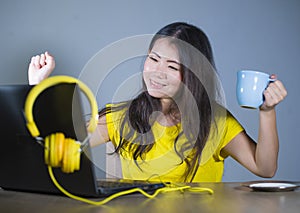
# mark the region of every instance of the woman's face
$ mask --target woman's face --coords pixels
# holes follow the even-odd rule
[[[150,51],[144,64],[143,78],[147,88],[148,93],[152,96],[158,98],[165,99],[169,99],[175,96],[178,91],[180,87],[182,78],[180,70],[181,68],[179,61],[179,57],[177,48],[166,39],[162,38],[156,41],[153,47]]]

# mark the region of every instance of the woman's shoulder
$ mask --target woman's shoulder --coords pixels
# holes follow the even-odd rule
[[[212,109],[213,116],[216,121],[220,121],[220,120],[228,122],[238,122],[236,118],[230,110],[224,106],[219,104],[215,104],[214,106],[213,104],[213,111]]]
[[[211,105],[211,109],[213,117],[217,118],[221,117],[225,117],[228,115],[226,114],[231,114],[228,109],[224,106],[218,103],[212,103]]]
[[[119,120],[119,119],[124,117],[128,110],[128,103],[126,102],[122,102],[118,103],[109,103],[105,105],[105,106],[102,110],[106,116],[106,117],[108,120],[109,121],[115,120]]]
[[[128,108],[128,102],[119,102],[117,103],[107,103],[104,108],[105,109],[110,112],[114,112],[127,110]]]

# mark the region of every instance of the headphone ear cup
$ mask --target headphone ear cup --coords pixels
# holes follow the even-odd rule
[[[55,138],[55,134],[51,134],[49,137],[50,138],[49,141],[49,149],[50,147],[49,154],[49,160],[52,167],[58,167],[57,158],[57,156],[55,154],[55,150],[57,145],[56,142]]]
[[[50,138],[48,135],[46,138],[45,136],[44,145],[44,160],[46,165],[50,165]]]
[[[70,150],[71,152],[69,145],[69,139],[66,139],[64,142],[64,150],[63,154],[62,167],[62,171],[66,173],[70,173]]]
[[[54,133],[45,137],[45,146],[44,155],[45,163],[55,168],[60,167],[61,167],[61,170],[65,173],[72,173],[76,170],[80,170],[80,143],[75,141],[74,139],[69,138],[65,138],[64,134],[59,132],[60,133]]]
[[[45,162],[47,165],[51,165],[53,167],[60,167],[62,163],[62,159],[64,150],[64,143],[65,137],[63,133],[55,133],[50,135],[45,138],[45,149],[44,154]]]
[[[70,138],[66,138],[65,140],[63,157],[62,164],[62,171],[66,173],[71,173],[75,171],[80,169],[80,143],[79,143],[74,140]]]
[[[79,169],[80,171],[80,162],[81,148],[81,144],[78,142],[74,141],[75,154],[74,159],[74,169],[78,171]]]
[[[52,135],[48,135],[45,139],[47,145],[45,149],[45,160],[46,164],[51,165],[53,167],[58,167],[57,159],[57,156],[55,156],[56,143],[55,138],[55,134],[50,134]]]
[[[60,167],[62,163],[64,147],[64,143],[65,137],[63,133],[55,133],[53,137],[53,145],[55,146],[53,150],[53,163],[54,167]]]

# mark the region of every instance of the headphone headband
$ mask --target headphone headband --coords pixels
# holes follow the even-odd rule
[[[32,112],[34,103],[39,94],[43,92],[46,89],[55,85],[62,83],[76,83],[83,92],[88,99],[91,107],[91,118],[87,129],[89,133],[91,133],[96,129],[98,120],[98,109],[96,100],[92,92],[91,91],[84,83],[77,79],[69,76],[53,76],[44,80],[37,85],[32,88],[27,96],[25,103],[24,109],[24,113],[27,121],[27,127],[32,136],[35,137],[39,136],[40,133],[35,123]]]

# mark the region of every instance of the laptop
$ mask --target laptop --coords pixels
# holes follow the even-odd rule
[[[0,85],[0,130],[0,187],[5,190],[24,191],[29,192],[53,194],[62,194],[53,183],[49,175],[47,166],[44,162],[44,147],[33,139],[26,127],[25,117],[23,113],[24,103],[28,93],[32,87],[28,85]],[[33,116],[42,137],[44,137],[55,132],[63,132],[65,136],[82,141],[86,138],[87,134],[85,117],[81,97],[81,93],[75,84],[67,84],[63,83],[49,88],[42,92],[35,101],[33,108]],[[86,197],[105,197],[120,191],[138,187],[150,193],[157,189],[166,186],[162,183],[135,180],[109,179],[96,180],[95,167],[93,163],[90,146],[85,146],[80,158],[80,170],[70,174],[63,173],[60,168],[53,168],[53,172],[60,185],[69,192],[76,195]]]

